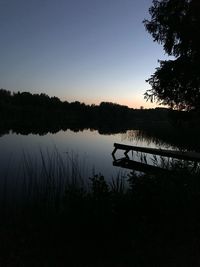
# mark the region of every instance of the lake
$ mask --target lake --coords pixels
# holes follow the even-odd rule
[[[67,165],[71,159],[75,160],[84,176],[85,177],[89,177],[93,174],[103,174],[105,178],[109,180],[119,174],[128,173],[123,169],[112,165],[113,160],[111,154],[113,150],[113,143],[119,143],[156,148],[172,148],[165,143],[152,140],[142,136],[139,130],[128,130],[124,133],[110,134],[101,134],[96,130],[84,130],[75,132],[71,130],[62,131],[62,130],[55,133],[48,133],[44,135],[34,134],[23,135],[10,132],[0,137],[0,177],[19,177],[24,165],[24,159],[26,159],[28,163],[26,163],[36,167],[35,162],[40,161],[41,155],[45,157],[51,158],[56,151]],[[118,152],[116,156],[121,156]]]

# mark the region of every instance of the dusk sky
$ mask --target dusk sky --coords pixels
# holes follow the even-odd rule
[[[0,49],[0,88],[16,91],[27,91],[33,93],[45,93],[51,96],[56,96],[63,100],[84,102],[88,104],[98,104],[102,101],[109,101],[138,108],[142,105],[147,108],[156,106],[145,102],[143,94],[150,87],[145,81],[154,71],[158,64],[158,59],[166,58],[161,45],[154,43],[152,37],[146,32],[142,21],[149,17],[148,10],[151,5],[152,0],[0,0],[0,32],[1,36]]]

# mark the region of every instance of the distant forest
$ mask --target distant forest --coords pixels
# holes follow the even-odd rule
[[[57,97],[50,97],[44,93],[38,94],[32,94],[28,92],[22,92],[12,93],[9,91],[4,89],[0,89],[0,131],[2,135],[4,131],[14,130],[14,132],[26,134],[30,132],[44,134],[48,132],[56,132],[60,130],[72,129],[74,131],[88,128],[93,129],[98,129],[100,133],[107,133],[122,132],[128,129],[149,127],[151,128],[154,123],[169,125],[173,121],[178,121],[182,118],[187,118],[190,113],[173,111],[165,108],[145,109],[136,109],[110,102],[102,102],[98,105],[87,105],[78,101],[72,102],[62,101]]]

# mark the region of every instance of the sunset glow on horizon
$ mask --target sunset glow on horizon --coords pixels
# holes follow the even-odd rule
[[[167,57],[164,53],[162,47],[155,43],[146,31],[142,22],[148,16],[148,10],[152,3],[152,0],[139,0],[135,1],[129,0],[82,0],[37,0],[33,1],[17,0],[0,0],[1,24],[1,34],[0,55],[2,63],[0,67],[0,87],[15,92],[27,91],[31,93],[44,93],[50,96],[55,96],[68,102],[77,101],[89,104],[98,104],[103,101],[116,103],[134,108],[155,108],[157,104],[144,101],[144,92],[151,87],[145,82],[154,72],[158,64],[158,59],[163,59]]]

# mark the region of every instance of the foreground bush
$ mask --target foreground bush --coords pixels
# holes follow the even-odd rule
[[[198,266],[199,262],[200,234],[200,217],[199,213],[200,203],[200,176],[198,170],[193,173],[185,169],[180,169],[175,165],[176,171],[153,175],[131,173],[128,177],[118,177],[111,182],[107,182],[101,174],[94,175],[85,183],[75,160],[71,160],[70,169],[56,155],[57,161],[52,158],[47,160],[42,156],[43,163],[37,175],[30,171],[31,165],[26,162],[24,172],[24,183],[20,184],[21,188],[16,188],[16,196],[4,192],[1,199],[0,252],[0,266],[68,266],[118,266]]]

